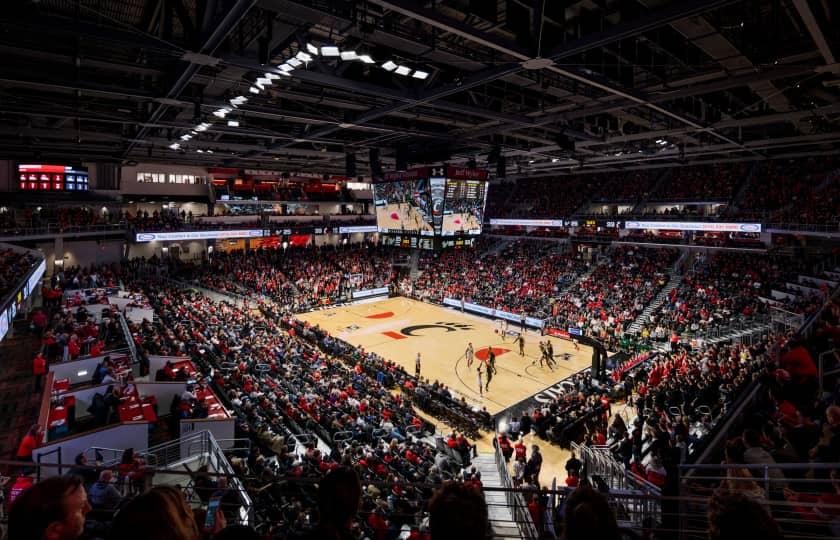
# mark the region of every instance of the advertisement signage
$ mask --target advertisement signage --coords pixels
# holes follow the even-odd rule
[[[521,316],[517,314],[480,305],[467,302],[463,302],[464,310],[489,316],[503,319],[511,321],[517,324],[521,323]],[[525,317],[526,326],[541,328],[544,326],[545,322],[541,319],[530,317]],[[443,304],[460,309],[461,305],[461,301],[453,298],[444,298]]]
[[[258,238],[267,235],[266,231],[250,229],[248,230],[227,230],[205,231],[166,232],[158,233],[136,233],[136,242],[169,241],[192,240],[223,239],[248,238]]]
[[[366,233],[377,232],[377,225],[369,225],[367,226],[353,226],[339,227],[339,234],[360,233]]]
[[[388,295],[389,291],[388,287],[377,288],[364,290],[352,291],[352,298],[353,300],[383,295]]]
[[[625,229],[638,229],[669,230],[719,232],[735,232],[758,233],[762,232],[762,225],[759,223],[733,223],[711,222],[678,222],[656,221],[625,221]]]
[[[490,225],[505,226],[545,227],[563,227],[564,223],[563,220],[536,219],[512,219],[490,218]]]

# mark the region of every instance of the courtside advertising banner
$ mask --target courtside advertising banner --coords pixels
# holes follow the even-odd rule
[[[390,293],[388,287],[377,288],[364,290],[352,291],[352,300],[360,299],[375,296],[386,295]]]
[[[521,315],[491,308],[484,306],[467,302],[463,302],[464,310],[511,321],[517,324],[521,323]],[[526,316],[525,321],[527,326],[542,328],[544,325],[544,320]],[[443,304],[460,309],[461,305],[461,301],[453,298],[444,298]]]
[[[711,222],[683,222],[651,221],[626,221],[624,228],[629,229],[679,230],[685,231],[730,232],[759,233],[763,231],[761,223],[733,223]]]
[[[195,231],[173,232],[149,233],[136,233],[136,242],[168,241],[191,240],[223,239],[246,238],[257,238],[269,235],[265,231],[261,230],[215,230],[211,231]]]

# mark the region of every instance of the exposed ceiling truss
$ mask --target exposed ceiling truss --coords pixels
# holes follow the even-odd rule
[[[465,162],[473,157],[483,166],[491,153],[506,155],[509,175],[549,175],[728,160],[746,160],[835,153],[840,146],[840,69],[836,59],[840,28],[830,2],[815,0],[501,0],[497,1],[313,0],[23,0],[0,14],[0,157],[122,162],[139,161],[344,173],[344,152],[357,152],[360,175],[368,173],[368,149],[380,148],[387,169],[399,148],[412,163]],[[255,79],[306,49],[307,44],[370,54],[376,65],[318,56],[257,94],[248,92]],[[387,59],[429,72],[426,79],[402,77],[379,66]],[[250,98],[229,113],[234,125],[215,121],[212,114],[236,95]],[[174,149],[169,147],[204,121],[211,126]]]

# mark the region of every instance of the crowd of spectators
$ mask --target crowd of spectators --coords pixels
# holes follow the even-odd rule
[[[313,247],[281,249],[264,249],[216,253],[207,264],[200,267],[186,266],[180,270],[180,275],[215,290],[242,295],[257,293],[286,306],[293,311],[344,301],[352,290],[386,287],[391,283],[393,271],[391,262],[396,253],[386,248],[372,246],[352,247]]]
[[[159,323],[144,322],[139,330],[144,350],[158,354],[188,354],[215,368],[214,384],[224,392],[237,418],[237,436],[252,439],[252,451],[244,456],[234,456],[232,462],[242,475],[267,479],[308,475],[316,477],[342,466],[354,469],[368,486],[365,493],[366,527],[372,534],[384,534],[384,530],[398,530],[404,525],[419,527],[422,511],[432,493],[409,486],[414,482],[439,483],[445,479],[464,478],[462,470],[469,465],[471,444],[455,433],[447,443],[452,452],[439,451],[418,438],[433,433],[428,424],[418,416],[406,397],[414,387],[403,370],[371,354],[342,343],[284,313],[284,307],[267,301],[259,313],[225,303],[216,303],[201,294],[158,286],[151,299],[158,312]],[[315,433],[331,447],[325,454],[311,443],[303,456],[292,452],[295,436],[305,441],[307,433]],[[288,528],[305,527],[305,521],[274,515],[271,522]],[[390,493],[375,487],[379,481],[393,484]],[[408,393],[391,393],[390,386],[401,385]]]
[[[409,287],[405,287],[413,296],[439,302],[448,297],[516,313],[524,312],[529,316],[545,316],[548,312],[549,300],[575,281],[590,266],[578,256],[561,253],[558,245],[552,242],[524,240],[510,243],[499,251],[490,250],[486,241],[472,250],[461,250],[422,254],[419,265],[420,275],[413,285],[413,292]]]
[[[668,281],[668,271],[678,257],[677,251],[672,249],[649,249],[626,246],[612,248],[608,255],[609,259],[596,267],[592,273],[577,283],[575,287],[554,299],[549,309],[551,326],[564,329],[578,328],[582,334],[596,337],[609,345],[620,338],[625,330],[638,316]]]
[[[670,176],[651,197],[652,200],[680,201],[685,200],[707,201],[720,200],[729,200],[732,196],[736,187],[741,185],[746,181],[750,168],[750,164],[740,163],[731,164],[697,165],[670,169]]]
[[[0,299],[4,299],[10,294],[15,292],[14,288],[21,284],[22,280],[31,269],[40,261],[28,252],[19,253],[10,248],[0,251]]]
[[[725,325],[740,324],[747,325],[757,323],[761,317],[767,314],[771,305],[777,304],[787,310],[807,314],[811,313],[821,304],[824,294],[817,292],[816,297],[796,289],[786,293],[792,299],[772,300],[772,290],[787,291],[787,281],[796,282],[797,274],[810,271],[807,261],[763,253],[759,254],[731,252],[720,252],[695,262],[692,270],[686,272],[679,285],[670,291],[662,305],[650,314],[641,331],[643,338],[665,342],[675,333],[680,336],[693,335],[708,335],[716,329]]]

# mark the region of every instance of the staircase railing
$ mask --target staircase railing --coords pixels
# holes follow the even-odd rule
[[[494,444],[495,448],[495,460],[499,475],[501,484],[505,494],[507,504],[513,514],[513,518],[517,525],[523,538],[530,540],[536,540],[540,537],[536,526],[528,509],[521,491],[514,489],[512,480],[508,471],[506,462],[498,444]]]

